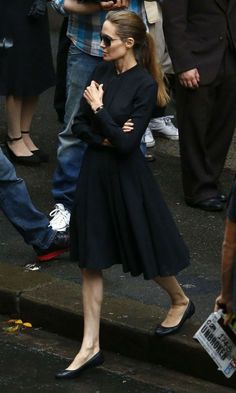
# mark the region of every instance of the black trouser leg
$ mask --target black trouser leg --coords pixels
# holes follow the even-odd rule
[[[218,191],[217,189],[219,177],[221,173],[232,137],[236,120],[236,76],[225,77],[209,86],[203,86],[195,90],[186,89],[177,83],[177,115],[179,131],[182,175],[184,192],[185,198],[187,202],[195,203],[217,195]]]

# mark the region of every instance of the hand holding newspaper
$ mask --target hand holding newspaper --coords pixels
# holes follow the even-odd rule
[[[225,325],[224,322],[224,315],[222,309],[209,315],[207,319],[193,337],[195,339],[199,341],[199,342],[206,351],[217,365],[219,370],[228,378],[232,376],[236,370],[236,314],[232,319],[232,323]]]

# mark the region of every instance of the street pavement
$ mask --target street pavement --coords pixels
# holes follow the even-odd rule
[[[16,393],[20,392],[29,393],[35,392],[50,393],[59,393],[63,392],[72,393],[78,392],[87,393],[138,393],[189,393],[191,388],[191,393],[215,393],[220,387],[215,384],[167,369],[161,366],[132,359],[110,352],[104,351],[105,362],[101,367],[89,370],[74,380],[60,381],[54,378],[55,373],[64,368],[69,364],[75,353],[78,342],[35,328],[26,328],[14,334],[5,333],[4,329],[8,326],[7,319],[0,316],[0,344],[1,348],[0,367],[0,391],[6,393]],[[221,386],[220,393],[234,393],[233,389]]]
[[[191,266],[179,275],[179,281],[196,306],[196,314],[183,328],[180,334],[160,340],[153,336],[153,332],[156,324],[160,322],[169,304],[166,296],[153,282],[145,281],[141,277],[133,278],[123,272],[118,265],[104,272],[105,288],[105,303],[103,311],[102,334],[103,345],[108,349],[141,359],[163,364],[169,367],[228,386],[235,386],[235,377],[228,381],[218,372],[210,359],[192,339],[193,334],[212,310],[215,298],[219,291],[220,283],[220,253],[224,226],[225,212],[209,213],[186,206],[183,199],[178,148],[178,142],[156,138],[156,145],[152,150],[156,157],[156,161],[150,165],[155,177],[159,184],[175,220],[190,250],[191,256]],[[0,215],[0,312],[11,314],[19,313],[38,325],[74,338],[81,338],[82,324],[82,315],[80,289],[81,280],[78,265],[69,261],[68,255],[61,256],[58,260],[42,264],[39,271],[31,272],[25,271],[24,266],[35,261],[34,251],[25,244],[20,236],[1,213]],[[52,175],[56,164],[56,146],[57,134],[61,127],[57,120],[53,107],[53,88],[41,96],[39,107],[33,121],[32,134],[37,144],[50,154],[50,162],[37,168],[16,167],[17,174],[25,179],[34,202],[38,208],[48,214],[53,207],[51,192]],[[221,178],[222,190],[228,194],[236,167],[235,141],[233,141],[224,172]],[[4,139],[6,120],[2,104],[0,110],[0,139]],[[55,50],[56,37],[55,33],[52,37]]]

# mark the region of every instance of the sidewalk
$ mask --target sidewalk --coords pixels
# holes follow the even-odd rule
[[[160,322],[168,306],[166,296],[153,282],[145,281],[141,277],[133,278],[123,273],[118,265],[104,272],[106,296],[103,311],[101,335],[103,347],[130,356],[157,363],[227,386],[235,386],[236,377],[229,380],[219,373],[211,360],[192,339],[192,335],[212,310],[215,298],[219,291],[220,263],[220,253],[224,224],[224,213],[209,213],[187,207],[183,200],[178,153],[178,142],[157,139],[156,146],[153,150],[157,158],[151,167],[178,226],[190,250],[192,263],[188,269],[179,275],[179,279],[188,296],[192,299],[196,306],[196,314],[177,335],[159,339],[153,335],[155,326]],[[68,336],[81,339],[82,323],[80,285],[80,273],[77,265],[70,262],[66,254],[56,261],[43,264],[39,272],[24,272],[24,265],[35,261],[34,251],[28,247],[0,212],[0,313],[18,313],[22,318],[33,322],[35,326],[40,326]],[[47,214],[52,208],[51,181],[56,161],[56,136],[60,128],[52,107],[53,89],[42,95],[39,108],[34,119],[33,128],[34,138],[44,150],[50,153],[50,162],[37,168],[16,167],[17,173],[26,180],[32,199],[39,208]],[[225,170],[222,176],[222,191],[228,192],[236,166],[236,152],[235,141],[233,141]],[[2,139],[5,126],[5,115],[0,104],[0,139]]]

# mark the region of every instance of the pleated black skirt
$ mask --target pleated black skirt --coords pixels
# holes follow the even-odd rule
[[[129,272],[134,276],[142,274],[146,280],[159,276],[168,276],[175,275],[189,265],[189,252],[164,201],[158,185],[145,161],[144,157],[139,149],[128,156],[117,153],[114,148],[104,147],[88,147],[83,161],[71,218],[71,259],[77,261],[80,267],[102,270],[116,264],[122,264],[123,272]]]

